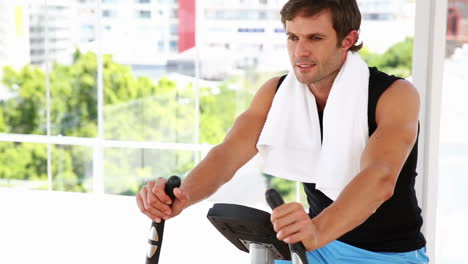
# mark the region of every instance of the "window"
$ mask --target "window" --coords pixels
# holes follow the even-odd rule
[[[170,33],[173,35],[177,35],[178,33],[178,28],[179,28],[178,24],[171,24],[170,27]]]
[[[285,1],[234,1],[239,8],[213,8],[208,1],[196,1],[196,6],[180,8],[177,0],[136,0],[132,1],[102,0],[102,10],[97,10],[97,1],[80,1],[71,5],[46,2],[55,12],[31,5],[29,16],[29,38],[0,37],[0,51],[7,45],[14,55],[7,59],[0,58],[0,162],[0,187],[118,195],[108,199],[117,199],[120,212],[136,218],[133,197],[144,183],[157,177],[175,174],[185,177],[197,162],[205,156],[212,146],[221,143],[237,116],[247,108],[260,85],[272,77],[283,75],[289,67],[284,31],[279,18],[279,10]],[[367,3],[360,37],[366,46],[362,56],[388,72],[406,77],[411,76],[411,54],[414,1],[408,1],[408,15],[381,7]],[[254,205],[264,203],[264,191],[269,186],[282,187],[286,201],[295,201],[298,194],[294,183],[261,174],[261,161],[256,157],[237,172],[235,178],[210,198],[209,202],[224,202]],[[111,244],[103,251],[103,258],[119,258],[120,263],[133,263],[141,248],[131,247],[139,243],[130,238],[119,244],[130,248],[121,254],[106,254],[115,251],[115,244]],[[448,152],[461,152],[460,156],[443,158],[444,166],[463,171],[467,168],[455,162],[466,159],[465,150],[454,150],[448,145]],[[450,19],[459,23],[446,24],[453,36],[462,36],[463,16],[453,13]],[[4,10],[12,11],[17,3],[13,1],[0,1],[0,32],[5,32]],[[96,213],[75,221],[87,226],[101,226],[105,219]],[[454,186],[442,186],[456,198],[465,199],[460,193],[463,179],[453,175]],[[96,15],[106,18],[125,17],[124,23],[114,23],[108,19],[99,24]],[[103,241],[110,238],[101,234],[115,234],[115,232],[95,232],[92,240]],[[177,23],[179,18],[193,18],[194,29]],[[52,226],[41,226],[52,239],[58,231]],[[85,247],[80,255],[95,256],[95,251]],[[108,214],[118,223],[124,223],[119,214]],[[458,107],[455,115],[459,121],[466,117]],[[182,263],[183,254],[174,255],[174,263]],[[229,257],[226,263],[245,263],[234,257]],[[36,254],[36,262],[47,262],[42,255]],[[445,219],[444,226],[455,225],[453,219]],[[37,247],[45,250],[53,244],[45,243]],[[69,15],[75,4],[79,15]],[[388,61],[396,56],[398,60],[396,67]],[[235,255],[237,251],[229,245],[226,251]],[[25,57],[25,63],[16,66],[19,57]],[[195,21],[196,13],[206,16]],[[130,200],[134,210],[126,210]],[[143,4],[158,3],[154,8]],[[162,15],[171,18],[168,23]],[[127,4],[133,9],[124,10]]]
[[[114,10],[106,9],[102,11],[102,16],[106,18],[108,18],[115,17],[116,15],[116,10]]]
[[[150,19],[151,17],[151,11],[145,10],[139,10],[137,13],[138,17],[144,19]]]
[[[468,233],[468,229],[464,224],[468,219],[468,212],[466,205],[468,198],[466,190],[467,183],[466,178],[468,174],[468,128],[465,123],[468,118],[468,110],[463,99],[467,94],[467,85],[468,79],[466,73],[468,65],[468,12],[468,2],[462,1],[448,0],[447,21],[446,49],[444,65],[442,95],[439,154],[438,198],[436,239],[437,243],[436,263],[460,263],[465,261],[462,244]]]
[[[172,52],[176,52],[178,48],[178,42],[176,41],[170,41],[169,44],[170,49]]]
[[[174,18],[178,18],[178,9],[172,9],[171,12],[171,16],[169,17]]]
[[[164,42],[165,41],[159,40],[158,43],[158,50],[161,52],[165,51],[164,50],[164,45],[165,47]]]

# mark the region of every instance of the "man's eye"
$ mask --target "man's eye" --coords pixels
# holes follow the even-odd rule
[[[291,40],[297,40],[297,37],[293,36],[289,36],[288,39]]]

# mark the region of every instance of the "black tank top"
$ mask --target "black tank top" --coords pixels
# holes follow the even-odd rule
[[[415,183],[417,159],[417,153],[418,139],[415,144],[402,169],[396,184],[393,196],[379,207],[374,214],[369,217],[364,223],[342,236],[338,240],[345,243],[364,249],[377,252],[406,252],[416,250],[425,246],[426,242],[424,237],[420,230],[423,222],[414,187]],[[392,85],[394,81],[402,79],[397,77],[387,75],[374,67],[369,69],[370,73],[369,86],[368,115],[369,137],[373,134],[377,127],[375,119],[375,115],[377,103],[380,97],[386,89]],[[309,214],[311,218],[315,217],[324,209],[330,205],[333,201],[323,193],[315,188],[315,184],[309,183],[304,183],[304,189],[306,193],[309,206]],[[285,76],[281,76],[277,89],[278,89]],[[320,122],[321,128],[322,131],[322,122]]]

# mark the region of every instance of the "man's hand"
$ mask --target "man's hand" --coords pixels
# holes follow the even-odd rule
[[[157,223],[161,222],[161,219],[168,219],[176,216],[189,205],[189,200],[187,195],[181,188],[174,188],[175,201],[171,201],[170,197],[166,194],[164,190],[166,183],[166,179],[160,177],[155,181],[148,182],[147,185],[142,188],[136,197],[137,204],[141,212]]]
[[[291,243],[302,242],[307,251],[311,251],[318,248],[318,234],[317,229],[302,205],[299,203],[286,203],[274,209],[271,216],[271,221],[273,224],[274,229],[277,233],[277,238],[287,243]]]

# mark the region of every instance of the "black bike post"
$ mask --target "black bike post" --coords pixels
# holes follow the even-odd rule
[[[291,256],[292,262],[294,264],[300,264],[300,263],[304,264],[308,264],[308,261],[306,256],[306,252],[305,248],[301,242],[299,242],[292,244],[288,244],[291,252]],[[272,210],[281,205],[284,204],[284,201],[279,193],[274,189],[270,189],[266,191],[265,195],[267,202],[271,208]]]
[[[146,264],[158,264],[162,245],[164,228],[165,220],[163,218],[159,224],[153,221],[150,230],[148,241],[148,249],[146,259]],[[175,198],[174,192],[173,194],[173,189],[181,186],[181,179],[177,176],[171,176],[168,180],[166,184],[165,189],[166,194],[170,197],[173,202]]]

